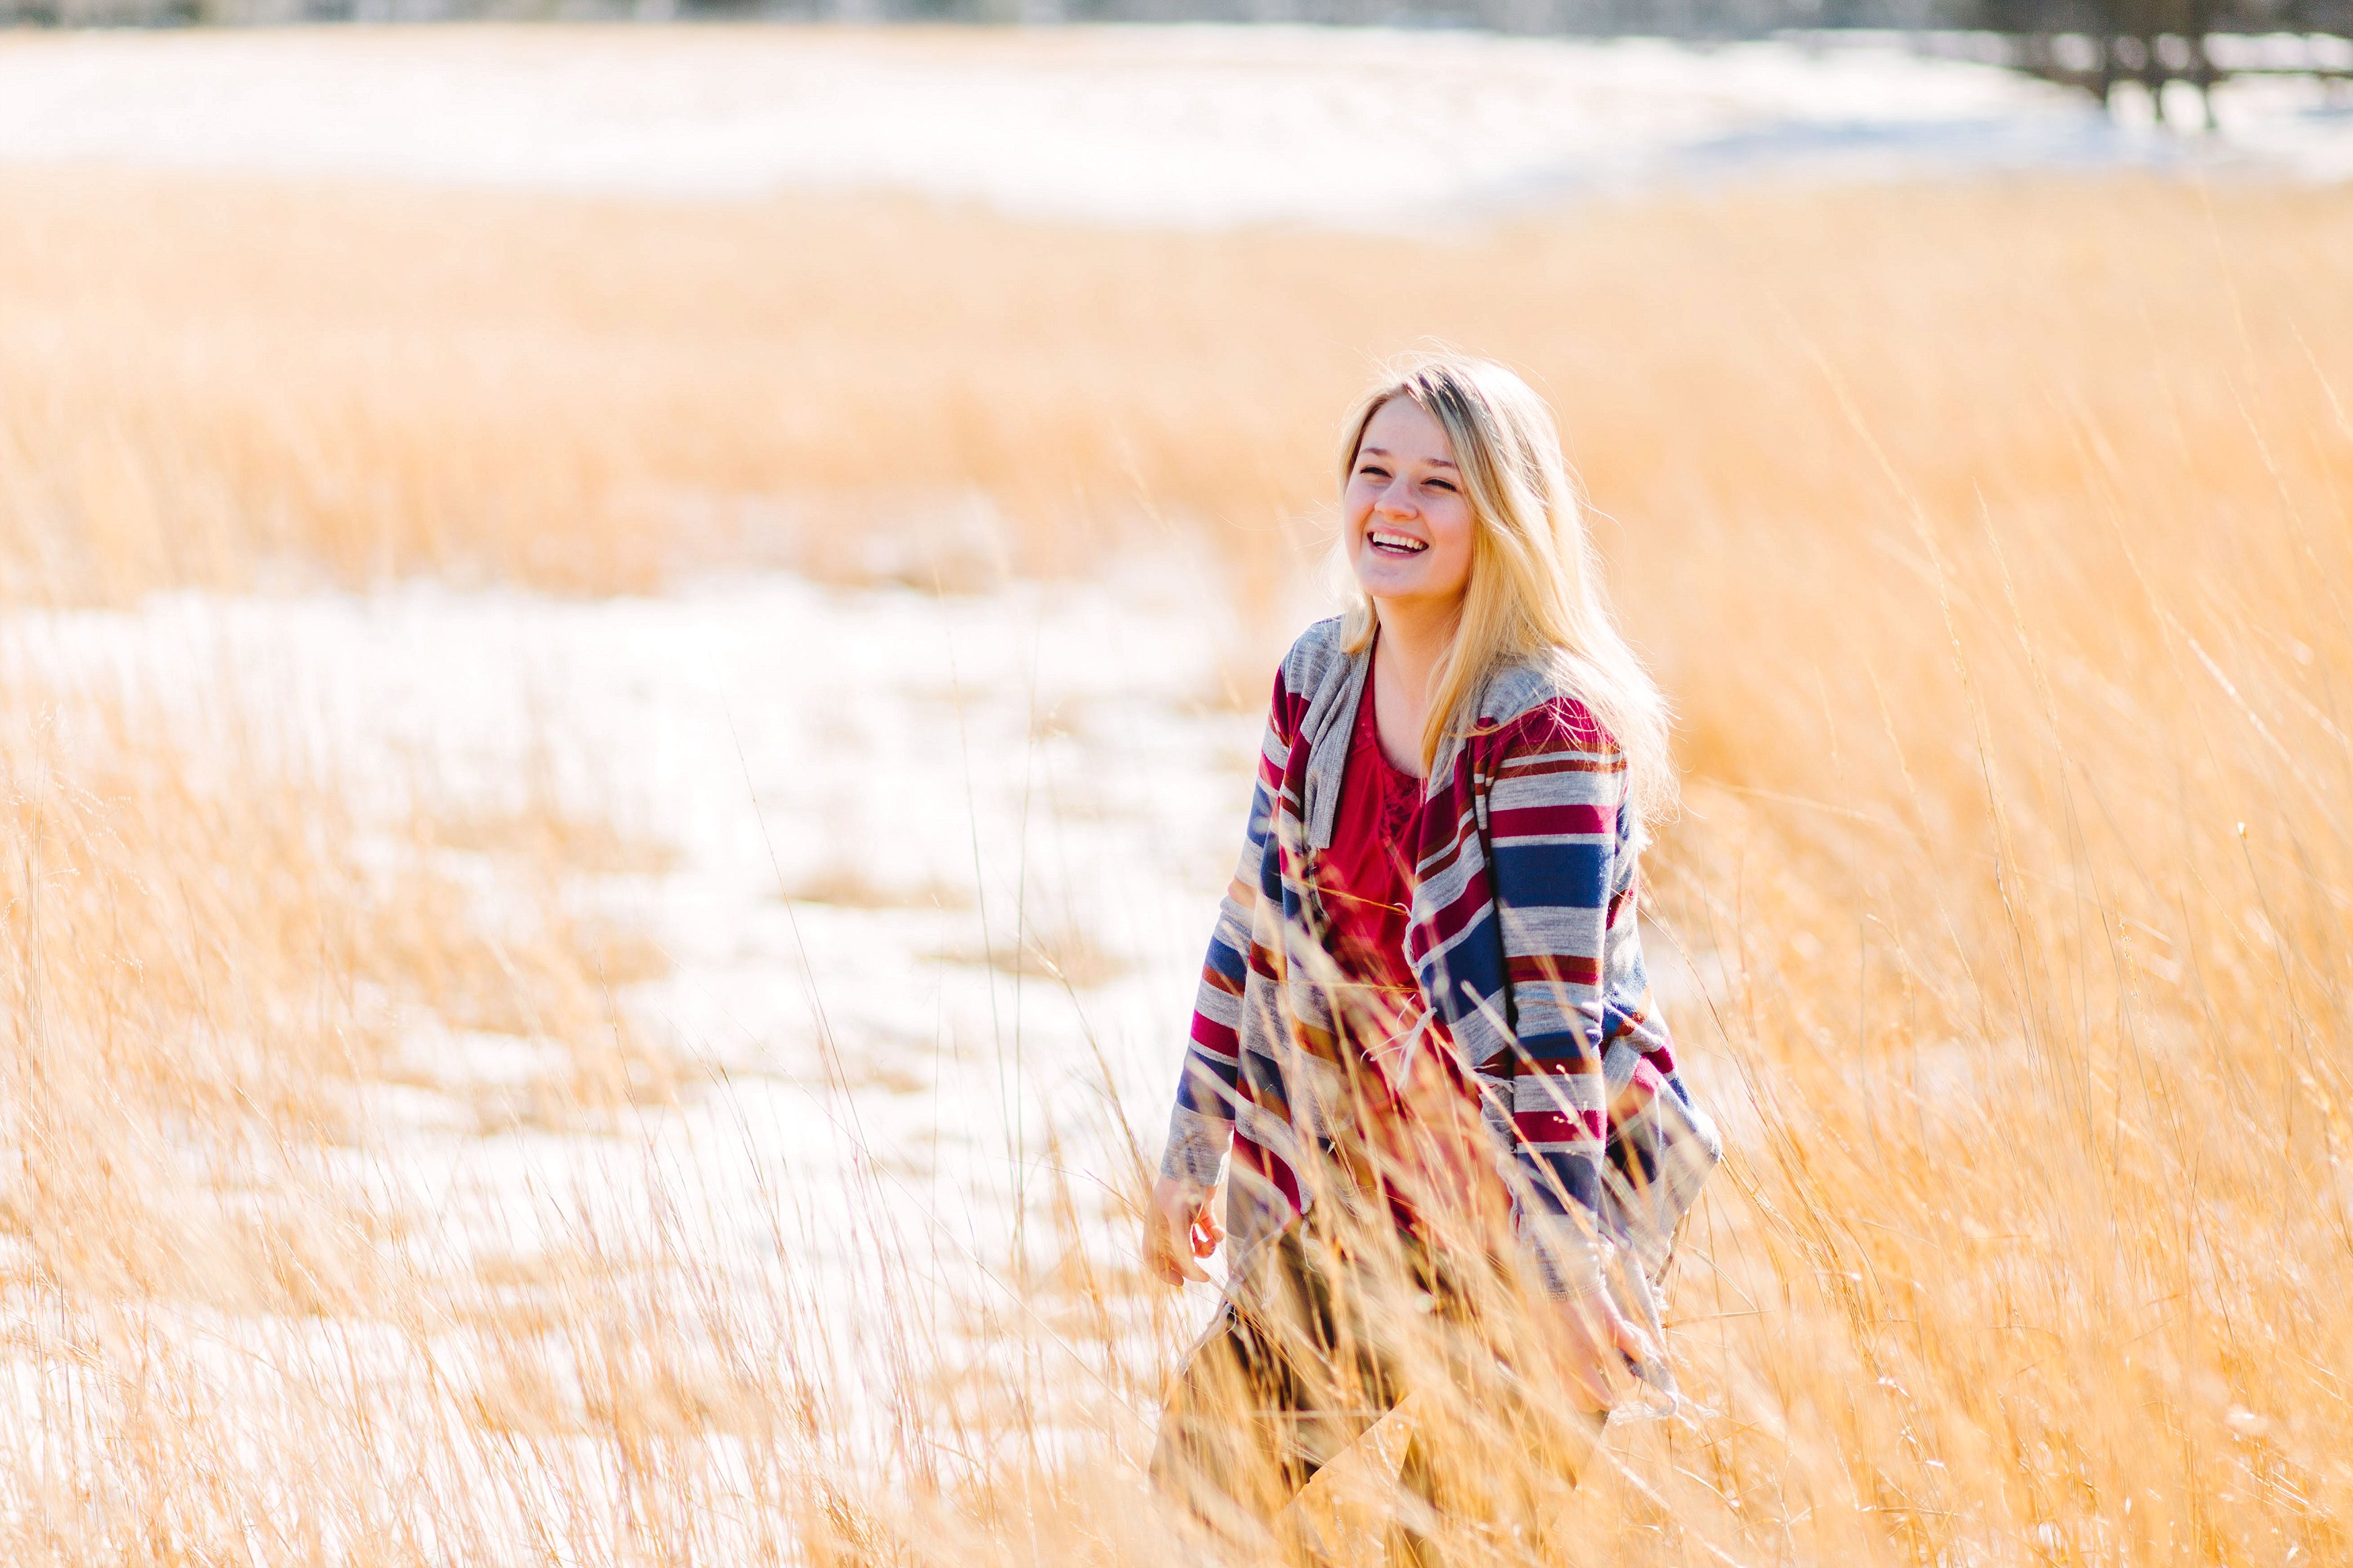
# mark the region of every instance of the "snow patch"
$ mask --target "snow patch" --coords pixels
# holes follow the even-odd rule
[[[2210,142],[2112,123],[2085,96],[1979,63],[1917,58],[1891,43],[1754,42],[1702,50],[1664,41],[1516,38],[1465,32],[1199,26],[1086,27],[1002,33],[796,27],[430,27],[21,36],[0,40],[0,162],[122,164],[664,197],[753,198],[781,190],[899,191],[1047,218],[1157,226],[1296,222],[1381,231],[1574,195],[1768,174],[1874,179],[1941,170],[2261,162],[2324,179],[2353,174],[2353,114],[2316,83],[2245,80],[2221,89],[2221,136]]]

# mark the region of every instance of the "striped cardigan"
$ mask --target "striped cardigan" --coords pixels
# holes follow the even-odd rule
[[[1430,772],[1419,816],[1407,950],[1429,1012],[1445,1027],[1419,1029],[1403,1048],[1448,1048],[1476,1084],[1523,1240],[1549,1289],[1576,1296],[1631,1277],[1644,1317],[1680,1221],[1721,1152],[1716,1133],[1677,1073],[1669,1036],[1652,1004],[1636,929],[1636,824],[1625,805],[1625,759],[1550,670],[1530,662],[1503,668],[1484,687],[1472,734],[1448,742]],[[1250,1289],[1258,1251],[1315,1199],[1303,1173],[1302,1141],[1326,1137],[1340,1089],[1330,998],[1314,977],[1333,971],[1315,943],[1312,854],[1331,845],[1343,771],[1370,655],[1343,653],[1338,619],[1312,626],[1291,648],[1276,679],[1242,854],[1208,950],[1162,1172],[1206,1193],[1232,1147],[1227,1223],[1232,1289]]]

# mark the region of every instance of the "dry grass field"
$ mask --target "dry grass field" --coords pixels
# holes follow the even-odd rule
[[[1679,704],[1687,809],[1654,853],[1652,963],[1733,1143],[1680,1262],[1672,1336],[1695,1415],[1623,1429],[1551,1537],[1494,1560],[1604,1563],[2326,1564],[2352,1555],[2353,1146],[2353,207],[2342,192],[2087,180],[1696,197],[1454,233],[1398,211],[1387,237],[1089,232],[864,198],[701,206],[21,171],[0,175],[0,582],[18,606],[430,575],[603,596],[741,562],[971,593],[1014,576],[1083,577],[1135,546],[1200,552],[1248,611],[1234,701],[1250,703],[1318,542],[1333,424],[1375,354],[1432,336],[1514,362],[1554,398],[1595,502],[1623,617]],[[668,1215],[461,1269],[406,1238],[413,1213],[353,1179],[353,1086],[385,1078],[391,1021],[421,1012],[568,1042],[579,1118],[670,1094],[603,1003],[616,974],[659,963],[547,898],[492,930],[438,871],[453,845],[543,889],[630,847],[545,805],[487,825],[421,804],[397,833],[353,819],[333,780],[244,745],[232,692],[215,747],[176,753],[133,706],[14,680],[5,718],[4,1295],[16,1416],[0,1438],[0,1543],[20,1563],[1170,1562],[1190,1560],[1145,1509],[1133,1456],[1183,1319],[1079,1247],[1060,1271],[1008,1271],[1015,1313],[942,1321],[890,1295],[921,1238],[874,1237],[876,1316],[904,1327],[905,1373],[862,1413],[893,1434],[883,1473],[843,1464],[797,1369],[840,1329],[812,1303],[723,1293]],[[1078,1212],[1036,1194],[1043,1228]]]

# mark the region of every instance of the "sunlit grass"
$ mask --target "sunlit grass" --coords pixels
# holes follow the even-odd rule
[[[0,571],[19,598],[121,600],[153,587],[428,573],[604,594],[745,560],[955,589],[1089,568],[1134,542],[1208,552],[1253,609],[1261,668],[1327,490],[1330,428],[1373,353],[1431,334],[1524,365],[1554,399],[1595,499],[1624,617],[1681,706],[1688,805],[1650,862],[1652,968],[1735,1151],[1686,1237],[1673,1336],[1696,1420],[1632,1432],[1570,1503],[1555,1547],[1572,1562],[2324,1563],[2342,1556],[2353,1451],[2353,1231],[2344,1185],[2353,670],[2353,209],[2339,193],[2090,182],[1694,199],[1448,235],[1398,214],[1396,237],[1099,234],[861,200],[694,208],[73,174],[0,180]],[[423,851],[506,844],[551,866],[659,868],[659,856],[550,813],[425,830],[406,879],[361,876],[333,794],[260,774],[248,795],[187,787],[124,723],[63,758],[12,729],[7,1071],[22,1160],[9,1216],[40,1420],[1,1448],[21,1552],[65,1562],[234,1558],[243,1517],[275,1517],[263,1561],[663,1561],[792,1549],[836,1562],[1156,1561],[1176,1552],[1130,1468],[1181,1324],[1130,1278],[1071,1257],[943,1320],[916,1283],[938,1236],[874,1236],[866,1322],[821,1301],[746,1296],[657,1217],[452,1281],[400,1263],[398,1205],[353,1205],[286,1151],[350,1141],[345,1082],[385,1076],[385,997],[579,1046],[509,1123],[613,1126],[678,1094],[672,1066],[615,1043],[606,981],[657,962],[621,933],[548,923],[522,960],[487,948]],[[223,1313],[400,1322],[413,1369],[455,1355],[448,1386],[389,1385],[365,1400],[279,1351],[231,1380],[143,1323],[194,1302]],[[900,1334],[907,1373],[855,1414],[892,1434],[883,1472],[849,1465],[812,1367],[854,1332]],[[190,1149],[268,1204],[159,1207]],[[436,1317],[504,1325],[450,1352]],[[88,1371],[122,1398],[77,1405],[64,1391]],[[103,1452],[111,1489],[73,1491]]]

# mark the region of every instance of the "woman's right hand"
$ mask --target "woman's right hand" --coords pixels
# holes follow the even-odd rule
[[[1619,1400],[1618,1391],[1633,1367],[1650,1364],[1659,1354],[1644,1331],[1625,1316],[1605,1288],[1588,1295],[1557,1303],[1556,1332],[1551,1337],[1556,1370],[1580,1407],[1598,1414],[1609,1411]]]
[[[1202,1190],[1190,1184],[1164,1176],[1156,1179],[1145,1221],[1143,1246],[1145,1266],[1149,1276],[1168,1285],[1207,1281],[1209,1277],[1198,1261],[1213,1255],[1226,1234],[1214,1215],[1214,1189]]]

